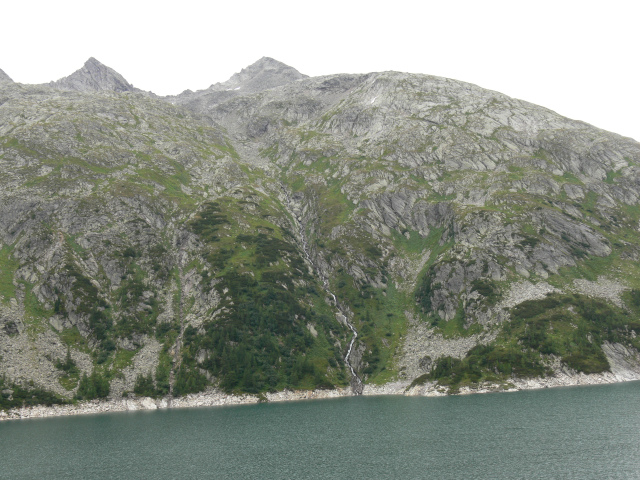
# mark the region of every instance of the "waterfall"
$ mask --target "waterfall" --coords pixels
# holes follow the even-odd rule
[[[325,291],[332,300],[334,306],[338,312],[336,316],[339,322],[344,324],[352,331],[353,335],[349,344],[348,350],[344,358],[344,362],[349,368],[351,375],[351,387],[354,394],[358,395],[362,394],[364,386],[361,380],[358,376],[350,361],[352,350],[358,335],[357,331],[353,324],[349,321],[344,309],[339,303],[334,293],[330,290],[328,279],[322,270],[316,265],[311,256],[304,227],[300,218],[294,214],[290,196],[284,185],[280,184],[280,187],[286,198],[287,206],[292,216],[300,237],[305,258],[320,277]]]

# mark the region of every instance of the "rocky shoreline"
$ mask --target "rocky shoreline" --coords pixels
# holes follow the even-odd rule
[[[285,390],[280,392],[268,393],[263,396],[251,395],[231,395],[215,390],[174,398],[153,399],[148,397],[88,401],[70,405],[36,406],[0,411],[0,421],[11,420],[93,414],[130,411],[220,406],[229,405],[256,404],[262,402],[275,402],[296,401],[354,396],[349,388],[331,390],[295,391]],[[491,383],[483,384],[473,388],[463,387],[456,393],[460,395],[528,390],[569,386],[609,384],[640,380],[640,372],[628,370],[623,372],[595,374],[570,373],[560,372],[550,377],[530,379],[513,379],[503,384]],[[420,396],[432,397],[448,395],[446,388],[431,382],[409,388],[409,381],[398,381],[379,386],[366,385],[363,392],[364,396],[391,395]]]

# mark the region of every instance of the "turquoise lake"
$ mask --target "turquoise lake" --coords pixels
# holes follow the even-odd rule
[[[336,478],[367,479],[629,479],[640,478],[640,381],[623,384],[438,398],[392,397],[358,397],[259,405],[124,413],[0,422],[0,478],[163,479],[183,478],[312,479]]]

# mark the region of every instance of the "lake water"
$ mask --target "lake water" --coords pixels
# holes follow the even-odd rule
[[[415,479],[640,479],[640,382],[622,384],[441,398],[389,397],[356,397],[275,404],[124,413],[0,422],[0,478],[123,478],[196,478],[311,479],[330,478],[371,479],[382,478]]]

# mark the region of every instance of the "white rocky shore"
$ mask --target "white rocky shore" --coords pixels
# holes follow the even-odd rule
[[[0,410],[0,421],[7,420],[104,413],[115,412],[177,408],[206,407],[228,405],[255,404],[261,402],[273,402],[296,401],[353,396],[350,388],[329,390],[297,391],[286,390],[274,393],[268,393],[262,397],[251,395],[231,395],[215,390],[174,398],[153,399],[148,397],[115,399],[107,400],[80,402],[74,405],[37,406],[10,410],[6,412]],[[508,392],[566,386],[607,384],[640,380],[640,372],[628,370],[623,372],[595,374],[590,375],[560,372],[551,377],[531,379],[514,379],[502,384],[483,384],[475,388],[462,387],[458,395],[498,392]],[[379,386],[366,385],[363,392],[364,396],[389,395],[426,396],[447,396],[447,389],[432,382],[409,388],[409,381],[398,381]]]

